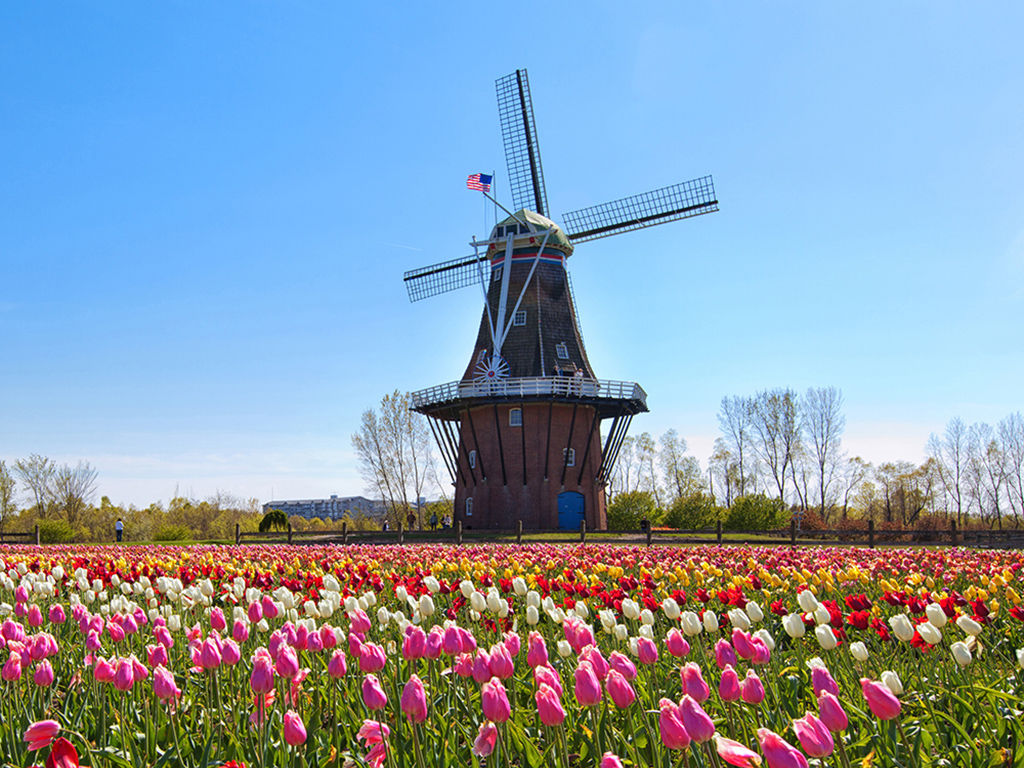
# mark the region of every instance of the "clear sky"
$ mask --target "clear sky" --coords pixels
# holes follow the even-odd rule
[[[496,170],[499,196],[509,199],[494,93],[494,79],[525,66],[529,71],[549,199],[555,214],[711,173],[722,205],[717,214],[583,244],[570,261],[587,350],[598,377],[640,381],[653,412],[633,420],[634,432],[677,429],[703,463],[711,450],[720,398],[778,386],[836,385],[846,396],[846,448],[871,460],[921,459],[926,438],[953,417],[992,422],[1023,407],[1021,339],[1024,269],[1024,6],[1018,2],[505,3],[137,2],[3,3],[0,17],[0,458],[12,460],[34,452],[97,466],[101,494],[140,505],[181,492],[203,497],[218,490],[263,499],[363,493],[349,441],[362,412],[391,389],[416,390],[458,378],[470,357],[481,310],[479,291],[467,290],[410,305],[401,278],[404,270],[467,254],[470,237],[487,234],[490,213],[464,184],[467,173]]]

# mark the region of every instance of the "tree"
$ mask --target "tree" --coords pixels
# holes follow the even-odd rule
[[[1013,514],[1015,527],[1020,527],[1020,516],[1024,514],[1024,418],[1020,412],[1016,412],[1001,420],[998,426],[998,434],[1003,453],[1008,500]]]
[[[802,403],[801,414],[801,423],[807,439],[808,452],[815,462],[817,473],[819,510],[824,522],[828,523],[829,509],[827,503],[829,488],[834,480],[841,438],[845,425],[845,418],[842,413],[843,398],[841,391],[833,386],[827,387],[809,388]]]
[[[52,483],[54,501],[57,508],[62,511],[66,520],[73,529],[77,528],[82,513],[90,506],[96,491],[97,470],[87,462],[79,461],[75,467],[66,464],[57,467],[53,474]]]
[[[14,499],[15,495],[16,485],[15,479],[10,471],[2,460],[0,460],[0,534],[2,534],[8,519],[16,514],[17,510]]]
[[[723,435],[724,447],[735,456],[736,496],[741,496],[747,493],[750,476],[749,470],[751,434],[754,409],[754,399],[738,396],[723,398],[718,418]]]
[[[661,502],[656,463],[657,452],[655,442],[649,432],[643,432],[638,437],[636,443],[639,465],[640,489],[650,493],[654,500],[657,507],[661,508]]]
[[[611,482],[610,493],[610,499],[621,493],[633,492],[639,490],[641,473],[639,464],[638,453],[636,449],[637,439],[629,435],[623,439],[620,445]]]
[[[258,529],[261,534],[272,529],[283,530],[287,529],[289,523],[288,518],[282,510],[276,509],[271,509],[264,515],[259,524]]]
[[[947,425],[942,439],[934,434],[930,435],[926,448],[928,456],[935,459],[938,476],[946,494],[955,509],[958,524],[962,525],[965,521],[967,500],[965,498],[969,456],[967,430],[961,418],[954,418]]]
[[[14,466],[14,472],[32,496],[36,513],[39,517],[46,517],[50,510],[54,496],[52,482],[56,467],[50,459],[37,454],[31,454],[28,459],[19,459]]]
[[[852,498],[858,493],[862,483],[871,475],[872,465],[858,456],[847,460],[840,474],[840,487],[842,499],[842,507],[841,520],[846,521]]]
[[[637,530],[640,526],[641,520],[645,519],[649,522],[653,520],[657,511],[657,506],[652,495],[646,491],[632,491],[618,494],[607,507],[607,525],[609,530]]]
[[[797,409],[797,395],[790,389],[776,389],[758,393],[754,400],[751,423],[754,449],[769,469],[777,487],[779,501],[786,502],[785,492],[786,474],[799,440],[799,419]]]

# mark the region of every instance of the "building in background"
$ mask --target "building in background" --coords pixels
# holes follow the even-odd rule
[[[300,516],[308,519],[319,518],[330,520],[339,520],[347,515],[352,518],[363,516],[382,520],[385,512],[385,503],[381,500],[373,500],[360,496],[346,497],[331,494],[330,498],[324,499],[290,500],[273,500],[262,506],[264,515],[274,508],[280,510],[288,516]]]

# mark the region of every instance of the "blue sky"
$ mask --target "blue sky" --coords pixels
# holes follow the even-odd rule
[[[125,504],[224,491],[263,499],[363,492],[349,444],[361,413],[391,389],[413,390],[456,379],[465,368],[479,324],[479,293],[469,290],[410,305],[400,277],[408,269],[466,254],[471,236],[486,234],[491,214],[463,183],[468,172],[496,170],[499,195],[508,197],[493,81],[521,66],[529,69],[549,199],[555,214],[711,173],[722,205],[717,214],[580,245],[570,264],[589,356],[599,377],[640,381],[653,411],[633,421],[635,432],[676,428],[703,462],[716,435],[720,398],[777,386],[836,385],[846,395],[847,449],[874,461],[921,458],[926,437],[953,417],[993,422],[1022,407],[1020,336],[1024,273],[1024,8],[1018,3],[426,4],[69,2],[0,5],[0,276],[0,459],[43,453],[64,461],[90,460],[100,471],[100,491]]]

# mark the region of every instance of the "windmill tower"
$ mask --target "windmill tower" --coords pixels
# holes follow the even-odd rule
[[[566,263],[577,243],[716,211],[718,204],[710,176],[565,214],[562,228],[550,219],[528,79],[525,68],[496,81],[499,114],[515,213],[498,222],[486,240],[472,239],[473,255],[406,272],[404,277],[411,302],[478,283],[484,297],[484,310],[473,352],[460,380],[412,393],[413,409],[426,415],[455,488],[455,517],[467,528],[511,528],[520,519],[527,529],[577,529],[584,519],[590,529],[605,528],[605,487],[634,414],[648,411],[645,391],[635,382],[598,379],[586,354]]]

